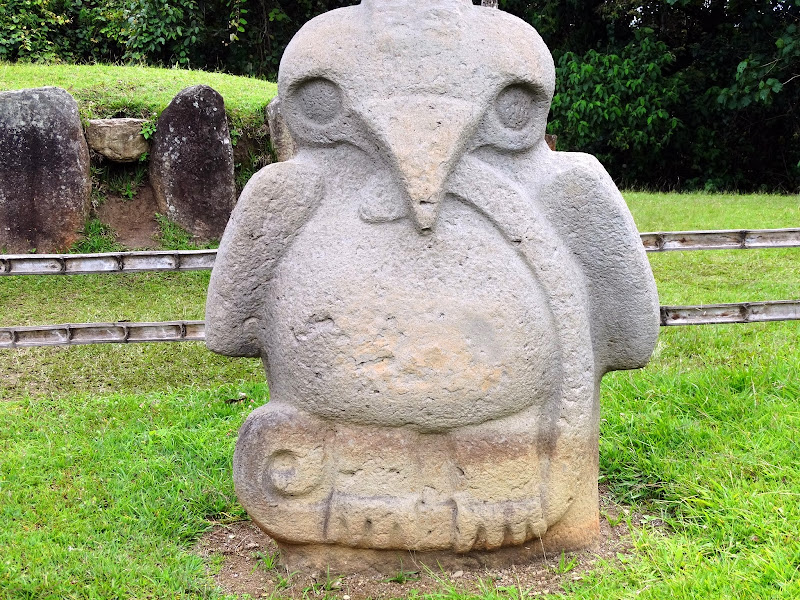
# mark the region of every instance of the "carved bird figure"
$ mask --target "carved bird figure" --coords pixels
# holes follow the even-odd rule
[[[252,413],[242,428],[233,463],[237,495],[256,523],[282,544],[285,560],[296,565],[381,566],[408,550],[437,557],[507,556],[578,547],[593,541],[598,531],[598,388],[603,373],[645,365],[658,333],[658,301],[651,272],[628,208],[604,168],[590,155],[549,151],[543,140],[555,77],[552,57],[536,31],[516,17],[463,0],[362,0],[360,5],[331,11],[307,23],[285,50],[278,82],[283,116],[299,151],[292,160],[265,167],[248,182],[227,226],[212,275],[207,302],[207,345],[218,353],[262,358],[270,387],[271,401]]]

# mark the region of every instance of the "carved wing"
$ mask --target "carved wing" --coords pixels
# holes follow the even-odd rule
[[[597,373],[602,374],[611,370],[637,368],[646,365],[653,350],[659,331],[659,306],[655,282],[637,230],[624,200],[602,165],[591,155],[545,151],[531,166],[532,178],[522,188],[510,177],[473,158],[465,159],[452,179],[453,193],[469,202],[488,217],[521,252],[549,294],[562,342],[573,348],[565,355],[577,357],[585,345],[572,337],[587,329],[591,332],[591,348]],[[579,323],[577,308],[588,305],[587,321]]]
[[[596,363],[599,372],[642,367],[648,362],[656,342],[659,329],[659,300],[651,269],[638,232],[624,199],[604,168],[595,157],[586,154],[552,152],[550,156],[549,176],[542,186],[539,196],[548,211],[548,218],[560,232],[581,265],[586,278],[591,308],[591,331]]]
[[[275,266],[299,231],[313,213],[323,195],[323,182],[312,166],[298,160],[269,165],[253,176],[244,189],[226,227],[211,276],[206,305],[206,345],[212,351],[226,355],[254,357],[261,355],[260,331],[263,327],[263,286],[271,279]]]

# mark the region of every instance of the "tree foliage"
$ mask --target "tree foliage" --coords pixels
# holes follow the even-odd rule
[[[626,184],[646,181],[653,167],[653,156],[661,157],[681,123],[674,113],[680,101],[680,83],[665,74],[675,59],[664,43],[651,39],[652,30],[645,29],[637,32],[637,39],[627,45],[617,54],[602,53],[590,48],[582,57],[573,52],[564,52],[557,61],[559,88],[553,100],[549,130],[560,137],[562,146],[596,154],[603,163],[619,165],[618,180]]]
[[[67,21],[66,17],[53,11],[51,0],[7,0],[0,4],[0,59],[33,58],[40,59],[55,58],[62,52],[56,41],[59,30]]]
[[[602,156],[613,177],[630,185],[653,188],[800,191],[800,0],[568,0],[564,2],[501,0],[500,6],[534,23],[556,57],[558,68],[557,99],[551,115],[551,132],[560,134],[563,149],[591,151]],[[654,130],[644,126],[634,110],[622,120],[612,112],[617,103],[626,103],[623,87],[629,76],[607,71],[616,61],[626,62],[645,79],[647,91],[639,95]],[[589,120],[573,87],[603,82],[603,88],[583,88],[584,101],[594,104]],[[595,67],[592,72],[576,78],[574,62]],[[576,127],[583,121],[591,124],[587,132],[576,137]],[[668,53],[643,51],[645,41]],[[630,140],[629,149],[619,147],[619,135]],[[608,124],[613,117],[613,134],[609,135]]]
[[[560,149],[589,151],[600,156],[616,179],[629,186],[678,189],[764,189],[794,192],[800,190],[800,0],[500,0],[500,7],[532,24],[545,39],[556,60],[558,81],[549,130],[559,136]],[[274,78],[285,46],[300,26],[313,16],[358,0],[5,0],[0,3],[0,59],[126,62],[184,66]]]

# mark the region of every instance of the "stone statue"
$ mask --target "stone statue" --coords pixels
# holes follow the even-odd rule
[[[471,0],[362,0],[360,5],[331,11],[307,23],[288,46],[279,69],[281,111],[298,149],[294,159],[265,167],[249,181],[227,226],[210,283],[207,307],[207,344],[215,353],[262,358],[271,392],[271,402],[253,412],[242,427],[233,460],[237,496],[257,524],[278,541],[290,568],[393,572],[402,562],[449,566],[505,564],[539,554],[587,546],[598,536],[598,393],[601,377],[610,370],[637,368],[647,363],[658,333],[658,301],[651,271],[632,219],[619,192],[600,163],[586,154],[552,152],[543,141],[554,84],[554,64],[540,36],[526,23],[500,10],[472,5]]]

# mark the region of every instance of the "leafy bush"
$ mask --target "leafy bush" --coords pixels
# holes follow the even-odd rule
[[[549,130],[559,136],[559,144],[562,149],[586,151],[596,155],[609,166],[615,165],[618,173],[628,182],[642,181],[652,168],[652,155],[659,155],[681,124],[671,110],[679,101],[679,84],[676,78],[665,75],[665,69],[676,59],[663,42],[654,40],[652,30],[644,29],[637,36],[637,41],[627,45],[619,54],[604,54],[592,49],[580,57],[571,51],[562,54],[557,65],[558,88],[553,100]]]
[[[32,59],[51,59],[59,56],[61,49],[56,43],[57,33],[68,20],[66,16],[58,12],[59,8],[58,3],[52,0],[4,0],[0,5],[0,59],[7,60]]]
[[[125,43],[126,31],[123,8],[123,0],[62,0],[63,10],[69,21],[59,35],[66,47],[64,52],[71,61],[113,61],[120,60]]]
[[[125,58],[138,62],[155,62],[189,65],[192,49],[197,42],[201,27],[201,17],[196,0],[131,0],[125,4],[124,15],[128,23]]]

